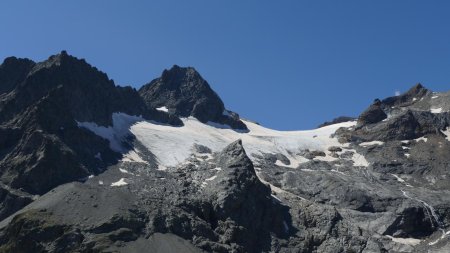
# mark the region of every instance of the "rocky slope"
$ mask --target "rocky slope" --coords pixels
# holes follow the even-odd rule
[[[0,69],[0,252],[365,252],[450,252],[450,175],[448,154],[450,150],[450,93],[435,93],[418,84],[403,95],[377,100],[355,120],[342,116],[313,130],[284,132],[272,130],[242,119],[236,114],[227,110],[219,97],[194,69],[175,66],[139,90],[116,86],[107,76],[85,62],[62,52],[39,64],[27,59],[7,58]]]
[[[111,150],[107,141],[77,125],[78,121],[89,121],[99,125],[112,125],[112,113],[118,111],[168,123],[181,124],[180,120],[153,109],[147,107],[135,89],[117,86],[104,74],[85,62],[63,52],[43,62],[35,63],[26,59],[7,58],[0,68],[0,88],[4,92],[0,94],[0,163],[1,195],[4,200],[0,205],[0,218],[3,218],[27,204],[37,195],[43,194],[60,184],[76,180],[101,172],[108,166],[117,162],[121,155]]]

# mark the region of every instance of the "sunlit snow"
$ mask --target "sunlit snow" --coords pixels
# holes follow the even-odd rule
[[[129,151],[129,152],[123,155],[122,161],[132,162],[143,163],[148,164],[148,162],[147,162],[141,158],[141,157],[136,151],[132,150]]]
[[[210,181],[214,180],[217,176],[216,175],[209,178],[205,179],[206,181]]]
[[[119,171],[122,173],[130,174],[127,170],[120,168],[119,167]]]
[[[436,113],[441,113],[442,112],[442,108],[433,108],[429,111],[431,111],[431,113],[438,114]]]
[[[97,125],[96,123],[90,122],[77,122],[79,127],[85,128],[106,139],[109,140],[111,149],[118,152],[123,152],[125,151],[121,144],[124,138],[129,132],[129,127],[134,123],[138,121],[142,121],[142,117],[132,116],[122,113],[113,113],[112,117],[113,121],[113,126],[106,127]]]
[[[167,107],[165,106],[163,106],[161,107],[155,109],[159,111],[168,112],[169,111]]]
[[[428,139],[425,137],[419,137],[421,138],[413,139],[417,142],[422,141],[427,142]]]
[[[260,155],[263,153],[282,154],[289,158],[292,167],[296,167],[301,163],[305,162],[305,158],[295,154],[304,149],[319,150],[326,152],[328,147],[341,145],[336,138],[330,137],[339,127],[352,127],[356,122],[346,122],[306,131],[279,131],[266,128],[251,122],[245,121],[245,123],[249,129],[248,133],[236,131],[232,129],[214,127],[210,125],[201,123],[195,118],[190,117],[182,119],[185,126],[178,127],[156,124],[146,121],[139,122],[131,126],[131,131],[141,143],[149,149],[157,158],[162,165],[168,167],[177,165],[187,159],[192,153],[192,147],[194,143],[208,147],[214,152],[219,151],[232,142],[241,139],[244,147],[250,158],[254,159],[256,155]]]
[[[420,239],[412,238],[399,238],[393,237],[388,235],[387,237],[388,237],[393,241],[402,244],[410,245],[414,246],[420,244],[421,242],[421,240]]]
[[[112,188],[113,187],[123,186],[128,184],[127,181],[126,183],[124,178],[121,178],[120,180],[111,184]]]
[[[123,161],[147,163],[136,151],[123,148],[122,143],[127,135],[132,134],[156,157],[159,170],[165,170],[169,167],[175,166],[183,162],[193,154],[193,144],[206,146],[214,152],[220,151],[229,144],[241,138],[244,147],[250,158],[255,161],[258,155],[265,153],[278,154],[283,154],[289,159],[290,165],[281,165],[288,167],[295,168],[309,160],[299,154],[304,149],[324,151],[327,156],[314,158],[314,160],[333,161],[338,159],[333,157],[328,149],[330,146],[345,147],[349,145],[339,143],[337,139],[331,136],[340,127],[353,127],[357,122],[346,122],[327,126],[313,130],[299,131],[280,131],[269,129],[248,121],[244,121],[248,128],[247,132],[232,129],[228,126],[210,122],[204,124],[192,117],[182,119],[184,126],[176,127],[143,120],[141,117],[127,115],[123,113],[113,113],[113,127],[103,127],[91,122],[78,122],[78,126],[85,128],[110,141],[110,146],[113,150],[124,153]],[[354,150],[348,150],[354,153],[352,158],[354,165],[367,167],[368,163],[365,158]],[[283,164],[278,161],[278,165]]]
[[[360,146],[365,147],[377,145],[382,145],[385,143],[381,141],[372,141],[370,142],[364,142],[359,144]]]
[[[446,136],[446,140],[450,141],[450,129],[448,126],[445,130],[441,130],[442,133]]]

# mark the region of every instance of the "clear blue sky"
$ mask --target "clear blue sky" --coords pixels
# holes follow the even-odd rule
[[[247,0],[222,1],[208,0],[95,1],[91,0],[63,1],[32,1],[10,0],[0,2],[0,59],[12,55],[40,61],[64,49],[75,56],[83,58],[105,72],[120,85],[131,85],[137,88],[159,75],[163,70],[175,64],[195,67],[219,94],[228,108],[274,129],[307,129],[340,115],[356,116],[376,98],[394,95],[394,91],[404,91],[418,82],[436,91],[450,90],[450,1],[424,1],[402,0],[371,1],[357,0],[353,1]]]

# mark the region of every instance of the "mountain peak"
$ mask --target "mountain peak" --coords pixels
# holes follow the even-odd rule
[[[162,76],[143,86],[139,91],[140,95],[144,98],[145,103],[151,108],[158,108],[165,107],[170,113],[180,117],[187,117],[192,116],[204,123],[210,121],[229,125],[233,128],[246,129],[245,125],[240,121],[238,116],[227,116],[224,104],[221,99],[217,94],[195,69],[191,67],[181,67],[175,64],[171,69],[163,71]]]
[[[429,90],[422,85],[421,83],[417,83],[417,84],[410,88],[405,94],[407,94],[411,96],[420,95],[422,95],[428,92]]]
[[[211,89],[209,85],[196,70],[192,67],[181,67],[177,65],[173,65],[172,68],[164,70],[160,78],[162,82],[166,87],[171,89],[175,89],[180,86],[189,86],[189,88],[198,87],[205,89]]]
[[[83,59],[76,58],[65,51],[60,52],[41,62],[35,63],[29,60],[22,60],[14,58],[7,58],[4,64],[0,66],[0,94],[14,90],[13,94],[3,101],[3,112],[0,116],[0,122],[11,120],[25,108],[34,107],[44,99],[56,104],[60,107],[66,107],[67,113],[74,117],[78,121],[87,121],[106,126],[112,124],[112,113],[117,112],[127,113],[131,115],[144,115],[148,112],[144,103],[135,89],[115,86],[114,82],[104,73],[92,66]]]
[[[59,53],[54,55],[51,55],[47,60],[37,63],[35,67],[33,68],[32,73],[35,73],[43,69],[48,69],[53,67],[68,66],[72,67],[77,65],[78,66],[82,65],[83,67],[88,68],[94,69],[95,71],[99,71],[94,67],[93,67],[89,64],[83,59],[79,59],[76,57],[68,54],[67,51],[64,50]]]
[[[389,97],[381,101],[383,105],[388,106],[386,107],[399,106],[406,106],[414,103],[427,94],[431,91],[427,89],[421,84],[419,83],[412,87],[406,92],[398,96]]]
[[[5,58],[3,62],[0,66],[7,66],[11,65],[22,64],[26,63],[30,65],[34,64],[34,61],[31,60],[27,58],[18,58],[14,56],[10,56],[10,57]]]
[[[66,50],[65,52],[64,50],[59,53],[54,55],[52,55],[45,61],[43,62],[60,65],[62,63],[66,61],[73,60],[78,60],[77,58],[68,54]]]
[[[13,57],[7,57],[0,66],[0,94],[4,93],[9,92],[13,89],[25,79],[28,73],[35,64],[32,60]]]

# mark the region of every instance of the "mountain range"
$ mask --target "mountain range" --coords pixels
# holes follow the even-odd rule
[[[294,252],[375,252],[450,252],[450,92],[434,92],[418,84],[399,96],[376,99],[357,117],[340,117],[320,125],[317,129],[300,131],[277,131],[240,117],[238,113],[228,110],[218,95],[194,68],[175,65],[139,89],[118,86],[105,74],[85,61],[63,51],[41,62],[13,57],[6,58],[0,66],[0,252]]]

